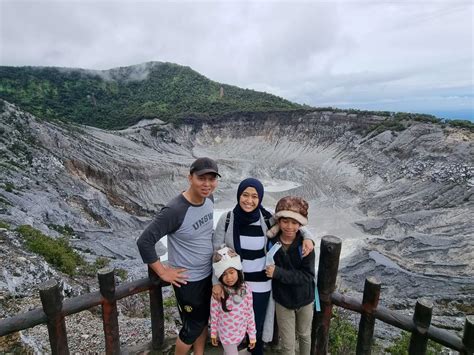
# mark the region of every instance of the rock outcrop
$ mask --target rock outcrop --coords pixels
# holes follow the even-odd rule
[[[350,292],[361,293],[365,277],[376,275],[383,283],[383,304],[400,308],[413,307],[415,297],[430,296],[444,314],[456,316],[462,313],[462,305],[473,304],[474,264],[473,227],[473,133],[466,130],[443,127],[439,124],[410,122],[403,131],[370,131],[374,126],[383,121],[384,117],[348,115],[343,113],[308,111],[234,114],[212,119],[188,118],[178,126],[157,121],[150,124],[140,124],[122,131],[106,131],[94,128],[41,121],[6,102],[0,117],[0,148],[1,160],[0,219],[12,226],[29,224],[52,236],[59,235],[51,226],[71,226],[76,234],[70,242],[90,260],[100,255],[111,258],[115,266],[129,270],[130,277],[142,277],[144,270],[135,247],[135,240],[156,211],[179,191],[185,189],[189,164],[198,156],[210,156],[218,161],[222,178],[215,196],[218,209],[230,208],[235,202],[236,184],[245,177],[253,176],[263,180],[267,186],[290,181],[291,190],[267,189],[263,205],[273,208],[279,198],[289,193],[303,196],[310,201],[310,230],[318,237],[329,233],[344,239],[340,274],[340,286]],[[0,287],[8,283],[11,273],[7,266],[3,265]]]

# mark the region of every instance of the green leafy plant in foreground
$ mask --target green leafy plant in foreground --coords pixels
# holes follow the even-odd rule
[[[333,311],[333,315],[331,319],[329,334],[329,351],[333,354],[338,355],[355,354],[357,343],[357,328],[353,325],[349,319],[349,315],[345,312],[334,308]]]

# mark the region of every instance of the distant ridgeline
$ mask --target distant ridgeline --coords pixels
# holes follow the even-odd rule
[[[296,104],[274,95],[215,82],[208,79],[190,68],[171,63],[149,62],[142,64],[105,70],[92,70],[51,67],[14,67],[0,66],[0,98],[12,103],[42,119],[68,121],[108,129],[120,129],[128,127],[143,119],[159,118],[164,121],[178,123],[184,117],[217,117],[233,113],[305,110],[341,112],[365,116],[375,115],[387,118],[374,126],[370,131],[403,130],[414,121],[427,122],[466,128],[474,132],[474,123],[466,120],[441,120],[432,115],[382,111],[341,110],[330,107],[316,108]]]
[[[223,84],[212,81],[188,67],[170,63],[150,62],[144,64],[101,71],[95,70],[48,67],[14,67],[0,66],[0,98],[15,104],[40,118],[69,121],[107,129],[121,129],[132,125],[143,119],[159,118],[164,121],[178,122],[183,117],[192,115],[213,117],[232,112],[253,112],[302,109],[302,106],[273,95]]]

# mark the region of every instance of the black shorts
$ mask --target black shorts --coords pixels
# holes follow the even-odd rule
[[[210,303],[212,292],[212,277],[210,276],[205,279],[193,282],[189,282],[185,285],[178,287],[173,286],[178,306],[179,311],[183,326],[179,333],[179,337],[186,345],[192,345],[202,332],[203,329],[207,326],[210,314]]]

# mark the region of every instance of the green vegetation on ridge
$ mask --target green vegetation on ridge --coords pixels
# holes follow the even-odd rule
[[[169,63],[147,63],[140,66],[113,69],[106,71],[90,71],[79,69],[70,69],[50,67],[0,67],[0,98],[13,103],[41,118],[68,121],[109,129],[118,129],[130,126],[142,119],[158,118],[162,120],[178,122],[181,118],[192,115],[213,117],[232,112],[251,112],[299,109],[303,107],[273,95],[217,83],[209,79],[187,67]],[[219,95],[222,86],[224,96]]]
[[[319,111],[343,112],[349,114],[354,114],[358,117],[372,115],[386,117],[385,121],[374,126],[371,130],[378,133],[387,130],[402,131],[411,122],[415,121],[467,129],[474,132],[474,123],[466,120],[443,120],[431,115],[412,113],[381,111],[372,111],[326,107],[313,108],[296,104],[273,95],[223,84],[212,81],[188,67],[170,63],[150,62],[143,64],[101,71],[51,67],[14,67],[0,66],[0,98],[12,103],[42,119],[79,123],[107,129],[120,129],[128,127],[143,119],[159,118],[164,121],[179,123],[184,117],[217,117],[234,112],[263,112],[308,109]],[[3,112],[4,102],[0,99],[0,112]],[[221,87],[224,93],[221,97]],[[11,147],[15,149],[22,147]]]
[[[45,235],[38,230],[28,225],[22,225],[15,230],[24,238],[25,244],[27,249],[44,257],[47,262],[67,274],[73,276],[76,272],[76,268],[79,266],[85,265],[85,260],[71,248],[67,239],[63,237],[62,238],[54,239]]]
[[[40,231],[28,225],[22,225],[15,229],[21,236],[27,249],[32,252],[43,256],[47,263],[70,276],[80,275],[91,277],[95,277],[99,269],[106,267],[110,264],[110,260],[105,257],[99,257],[92,263],[86,262],[82,256],[73,249],[70,245],[68,237],[74,234],[74,230],[68,225],[62,226],[50,224],[49,226],[58,231],[63,232],[63,236],[58,238],[53,238],[44,234]],[[126,270],[119,268],[114,270],[117,276],[124,280],[128,277],[128,273]],[[0,221],[0,227],[9,229],[9,225],[4,222]]]

